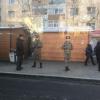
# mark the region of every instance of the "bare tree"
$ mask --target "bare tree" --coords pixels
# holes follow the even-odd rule
[[[95,5],[93,1],[94,0],[88,0],[84,1],[80,0],[71,0],[71,7],[73,11],[72,13],[72,17],[73,25],[77,25],[75,24],[78,23],[80,21],[82,23],[89,23],[93,21],[96,21],[98,19],[99,21],[100,10],[100,6],[99,8],[100,3],[97,2],[97,4],[95,0]],[[87,3],[91,10],[89,13],[89,14],[85,12],[84,13],[84,8],[82,9],[82,5],[83,7],[87,7]],[[83,10],[83,11],[80,11],[80,8]],[[85,9],[89,10],[86,8],[85,8]]]
[[[21,18],[23,19],[27,18],[26,19],[29,21],[25,23],[26,22],[22,21],[23,23],[23,24],[27,25],[28,22],[32,24],[29,25],[31,26],[29,27],[34,29],[33,24],[38,24],[39,27],[42,22],[41,21],[41,20],[45,14],[47,14],[46,4],[45,0],[17,0],[21,10],[22,10],[22,14]],[[86,23],[90,23],[90,22],[98,20],[96,19],[100,20],[99,19],[100,12],[99,3],[98,6],[96,6],[96,11],[95,16],[90,16],[86,15],[86,12],[85,14],[83,10],[83,14],[87,16],[85,19],[84,16],[81,15],[80,12],[81,5],[86,6],[85,0],[84,2],[81,0],[71,0],[71,7],[73,11],[73,14],[71,19],[73,23],[71,24],[75,25],[79,25],[77,24],[82,22],[81,21],[86,24]],[[86,0],[89,4],[91,7],[95,7],[95,6],[92,1],[93,0]],[[68,25],[68,19],[65,19],[67,23]]]
[[[45,7],[43,6],[45,6],[45,2],[42,1],[44,0],[17,0],[17,1],[20,6],[19,6],[22,11],[22,15],[21,18],[24,19],[25,19],[24,21],[23,21],[22,21],[25,26],[26,24],[29,28],[34,30],[34,25],[38,24],[37,25],[37,28],[39,25],[39,28],[42,22],[42,18],[44,14],[45,16],[46,11]],[[26,20],[26,23],[25,21]]]

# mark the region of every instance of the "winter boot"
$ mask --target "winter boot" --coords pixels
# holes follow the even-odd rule
[[[34,68],[36,67],[36,62],[33,62],[35,63],[31,66]]]
[[[44,67],[43,66],[41,62],[40,64],[40,68]]]
[[[68,66],[66,66],[65,69],[65,71],[69,71],[70,70]]]

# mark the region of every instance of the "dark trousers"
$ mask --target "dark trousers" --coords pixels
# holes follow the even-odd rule
[[[36,67],[36,64],[37,62],[40,63],[40,68],[42,68],[42,63],[41,56],[41,52],[40,51],[38,52],[33,52],[33,66],[31,67]]]
[[[100,60],[98,63],[98,71],[100,71]]]
[[[98,71],[100,71],[100,58],[98,57],[97,56],[97,61],[98,67]]]
[[[17,61],[16,65],[17,63],[17,68],[16,69],[20,70],[21,68],[21,67],[23,60],[23,56],[17,56]]]
[[[92,55],[88,55],[86,56],[85,65],[87,65],[89,59],[91,59],[92,64],[95,65],[94,60]]]

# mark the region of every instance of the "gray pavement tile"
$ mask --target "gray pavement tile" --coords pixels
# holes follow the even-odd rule
[[[50,61],[44,61],[43,64],[43,68],[41,69],[40,70],[39,65],[38,63],[36,68],[32,68],[32,60],[26,60],[26,62],[25,60],[23,64],[22,67],[23,65],[23,70],[19,71],[16,71],[16,65],[8,62],[0,62],[0,73],[12,73],[16,74],[31,75],[37,75],[48,76],[61,77],[72,78],[76,78],[87,79],[100,80],[100,72],[98,72],[97,64],[96,66],[94,66],[90,64],[88,66],[84,66],[84,64],[79,62],[71,62],[70,65],[70,71],[67,72],[63,69],[65,69],[64,64],[64,62]]]

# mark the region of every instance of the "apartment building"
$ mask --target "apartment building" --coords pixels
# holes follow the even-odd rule
[[[99,8],[100,2],[100,1],[96,0],[47,0],[47,2],[45,1],[46,2],[45,7],[45,12],[43,18],[43,25],[44,31],[66,31],[67,28],[67,31],[69,27],[69,30],[72,30],[73,27],[79,27],[76,29],[81,28],[79,29],[83,28],[83,30],[88,29],[88,30],[92,30],[99,29],[100,27],[100,16],[99,11],[100,13],[100,6]],[[40,3],[41,0],[38,2]]]
[[[2,1],[1,5],[2,13],[2,23],[8,23],[8,24],[12,23],[14,24],[23,22],[23,18],[30,17],[31,19],[29,24],[32,29],[34,26],[32,28],[32,22],[34,24],[38,23],[38,25],[35,25],[35,26],[40,28],[41,25],[44,32],[45,31],[58,31],[65,30],[69,27],[88,27],[88,26],[92,28],[93,30],[95,29],[99,29],[100,27],[100,9],[99,4],[100,6],[100,1],[98,0],[0,0],[0,2]],[[27,24],[29,21],[26,21]]]
[[[48,0],[48,3],[46,9],[47,7],[47,14],[45,15],[43,19],[44,29],[46,31],[59,31],[64,29],[66,25],[65,25],[66,11],[66,1],[64,0]]]
[[[69,10],[70,10],[70,13],[67,13],[71,15],[68,16],[69,22],[71,18],[73,21],[73,25],[84,26],[90,26],[93,30],[99,28],[100,26],[99,21],[100,23],[100,19],[97,19],[100,17],[99,10],[100,12],[100,7],[97,5],[100,5],[100,1],[94,0],[72,0],[71,3]]]

